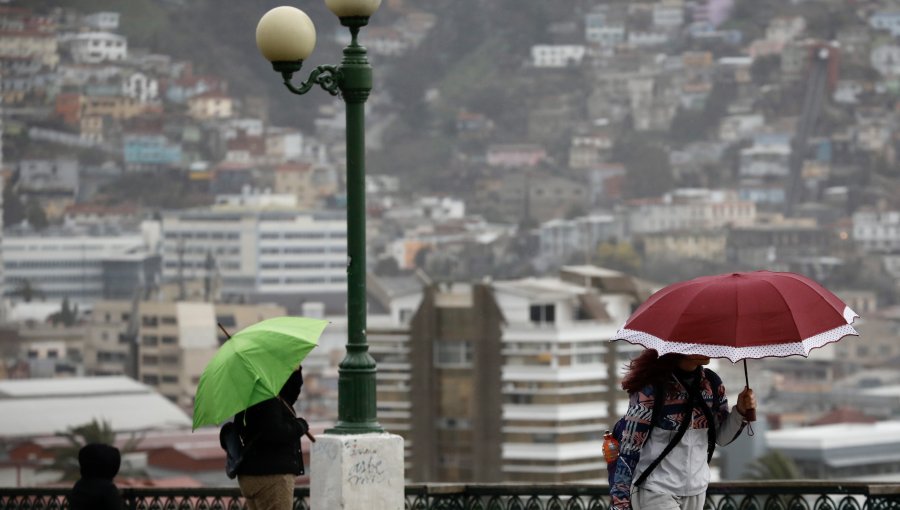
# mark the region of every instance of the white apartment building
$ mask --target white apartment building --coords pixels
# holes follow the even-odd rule
[[[637,288],[634,279],[621,273],[592,266],[566,266],[554,278],[534,278],[477,285],[418,281],[414,278],[373,278],[369,285],[371,317],[368,334],[370,351],[377,362],[378,418],[384,426],[404,436],[408,476],[415,480],[441,476],[448,480],[487,479],[522,482],[599,481],[606,476],[601,453],[602,433],[627,407],[627,395],[617,387],[622,365],[643,348],[611,340],[617,328],[649,290]]]
[[[587,35],[587,40],[595,43],[602,47],[608,48],[616,46],[625,42],[626,38],[626,27],[622,24],[613,25],[598,27],[590,29]]]
[[[684,5],[680,2],[661,2],[653,5],[652,16],[652,22],[654,26],[666,30],[681,27],[684,23]]]
[[[592,256],[598,244],[613,239],[619,239],[623,237],[624,231],[623,224],[614,215],[606,214],[597,214],[568,220],[564,219],[556,219],[541,224],[538,229],[539,245],[539,252],[541,259],[563,261],[575,253],[584,253],[586,257]]]
[[[3,37],[0,37],[0,56],[4,57],[21,58],[35,60],[46,66],[55,67],[59,61],[58,40],[55,33],[31,30],[12,30],[5,31]]]
[[[585,41],[591,44],[595,44],[601,47],[610,48],[624,42],[626,35],[625,19],[626,15],[625,10],[616,8],[616,6],[598,5],[585,15]]]
[[[265,210],[248,208],[244,206],[221,207],[164,213],[162,221],[163,243],[163,275],[165,281],[182,281],[186,279],[205,278],[212,272],[219,281],[222,294],[242,296],[257,294],[273,294],[303,296],[344,293],[346,288],[346,222],[343,214],[328,212],[305,212],[292,209]]]
[[[668,34],[652,31],[631,31],[628,33],[627,40],[628,44],[635,47],[645,47],[658,46],[666,44],[669,42],[670,38]]]
[[[719,138],[721,141],[734,142],[744,138],[747,138],[757,133],[765,124],[765,119],[762,114],[754,113],[746,113],[726,116],[721,120],[719,128]]]
[[[65,193],[73,196],[78,192],[79,184],[79,163],[77,159],[60,157],[55,159],[23,159],[18,163],[20,192],[31,193]]]
[[[82,310],[89,307],[94,301],[102,299],[104,289],[103,260],[143,247],[145,243],[142,234],[138,232],[111,232],[100,235],[91,235],[76,232],[20,233],[6,231],[2,245],[3,271],[5,275],[3,293],[6,298],[16,302],[23,300],[22,290],[24,286],[30,287],[35,301],[43,300],[60,302],[67,297],[73,305],[78,304]]]
[[[852,219],[853,223],[852,232],[853,241],[864,250],[872,252],[890,253],[900,250],[900,211],[886,211],[862,210],[854,213]]]
[[[103,11],[84,16],[84,20],[85,24],[95,29],[103,31],[113,31],[118,30],[120,21],[120,13],[109,11]]]
[[[123,61],[127,56],[127,39],[123,36],[107,32],[84,32],[86,33],[70,34],[62,38],[69,46],[74,62],[82,64],[95,64],[107,61]]]
[[[883,10],[881,11],[876,11],[869,19],[869,25],[873,28],[879,30],[888,30],[893,37],[900,35],[900,11],[894,10]]]
[[[536,480],[558,477],[567,481],[598,481],[606,475],[601,448],[603,431],[611,426],[628,404],[624,400],[616,401],[614,409],[610,406],[609,348],[617,327],[627,318],[633,297],[623,294],[595,293],[583,285],[554,278],[528,278],[522,280],[494,283],[495,295],[506,322],[502,339],[503,366],[502,371],[502,452],[503,474],[506,479]],[[590,281],[592,274],[584,271],[585,282]]]
[[[537,68],[559,68],[572,67],[580,65],[585,55],[585,47],[582,45],[536,45],[531,48],[532,62],[533,66]]]
[[[680,189],[666,194],[661,201],[637,203],[631,206],[628,213],[628,229],[631,234],[642,234],[678,230],[707,229],[721,228],[729,225],[738,226],[752,225],[756,218],[756,204],[750,201],[740,199],[736,193],[728,190]]]
[[[139,71],[137,71],[123,77],[122,82],[122,91],[123,95],[133,98],[142,103],[146,103],[156,101],[159,97],[159,87],[158,80],[147,74]]]
[[[113,64],[103,65],[62,64],[57,67],[56,73],[62,85],[70,85],[78,87],[82,87],[91,82],[105,82],[121,76],[123,69]]]
[[[393,204],[384,212],[384,217],[400,221],[405,220],[411,220],[418,224],[424,219],[435,221],[464,220],[466,205],[463,200],[447,196],[424,196],[416,198],[412,204]]]

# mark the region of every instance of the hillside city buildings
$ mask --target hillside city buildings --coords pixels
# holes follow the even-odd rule
[[[367,102],[370,165],[367,176],[368,343],[377,364],[378,421],[405,440],[406,478],[413,482],[597,482],[606,477],[600,451],[602,434],[625,409],[620,376],[639,348],[610,340],[629,314],[663,284],[704,274],[759,269],[797,271],[821,281],[861,314],[856,337],[816,351],[807,359],[753,360],[753,379],[762,414],[757,436],[716,452],[714,477],[740,479],[753,459],[775,448],[792,459],[806,477],[900,480],[896,423],[900,414],[898,279],[900,275],[900,191],[895,170],[900,143],[900,15],[889,0],[786,2],[763,12],[747,0],[578,1],[557,20],[534,20],[533,32],[514,26],[521,41],[496,58],[494,42],[453,60],[459,76],[479,76],[463,87],[430,68],[412,92],[390,89],[422,59],[422,41],[460,29],[437,6],[391,1],[363,33],[381,88]],[[304,365],[306,381],[298,409],[319,432],[334,423],[337,405],[337,370],[346,342],[345,122],[340,102],[323,101],[303,111],[305,122],[289,125],[274,107],[283,101],[180,55],[161,54],[127,29],[131,10],[92,12],[8,2],[0,5],[0,164],[4,211],[0,236],[0,417],[0,470],[0,485],[55,483],[41,468],[52,460],[55,433],[98,419],[107,420],[123,444],[135,432],[146,441],[127,461],[163,484],[227,486],[215,429],[187,433],[198,376],[228,334],[271,316],[294,315],[327,318],[331,323]],[[744,385],[742,367],[717,362],[731,396]],[[37,425],[33,413],[51,403],[53,419]],[[824,27],[819,12],[834,13],[834,26]],[[839,444],[842,435],[853,436],[853,452]]]

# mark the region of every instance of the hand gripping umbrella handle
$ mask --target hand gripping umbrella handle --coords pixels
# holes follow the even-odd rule
[[[756,410],[754,409],[747,409],[743,416],[749,422],[755,422],[757,419],[756,414]]]
[[[753,422],[757,420],[756,413],[756,408],[747,409],[743,415],[745,419],[749,422]],[[746,359],[743,359],[744,365],[745,380],[746,388],[749,388],[749,380]]]

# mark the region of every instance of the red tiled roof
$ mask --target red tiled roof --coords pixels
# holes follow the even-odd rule
[[[312,163],[291,163],[289,164],[284,164],[278,165],[275,169],[276,172],[309,172],[312,168]]]
[[[867,415],[858,409],[851,407],[839,407],[821,416],[809,424],[812,425],[824,425],[850,423],[875,423],[879,419]]]
[[[118,487],[144,487],[167,488],[200,488],[204,485],[190,476],[176,476],[178,477],[146,479],[130,478],[118,478],[114,481]]]

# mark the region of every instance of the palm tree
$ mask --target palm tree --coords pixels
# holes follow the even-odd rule
[[[757,458],[748,465],[748,472],[744,477],[753,480],[790,480],[802,478],[802,474],[794,461],[789,457],[777,450],[773,450]]]
[[[100,422],[95,418],[91,422],[78,426],[68,428],[66,432],[60,432],[55,435],[68,439],[68,445],[52,448],[54,459],[52,463],[42,469],[62,472],[61,481],[74,481],[80,477],[80,470],[78,455],[82,447],[91,443],[99,443],[113,445],[116,439],[116,434],[106,420]],[[121,453],[127,453],[135,450],[142,437],[137,437],[133,434],[121,449]],[[134,475],[144,475],[144,472],[128,473]]]
[[[33,284],[30,279],[25,278],[18,281],[16,285],[16,289],[12,292],[12,295],[20,297],[24,302],[29,303],[35,298],[39,297],[43,300],[45,296],[43,292]]]

